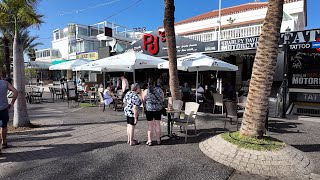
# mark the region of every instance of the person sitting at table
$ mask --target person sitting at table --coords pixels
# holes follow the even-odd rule
[[[114,111],[116,111],[117,110],[118,98],[117,98],[115,93],[113,92],[115,91],[114,88],[113,88],[109,86],[109,87],[106,88],[103,94],[104,96],[104,101],[106,106],[107,104],[107,106],[111,104],[112,102],[114,105]]]
[[[182,88],[182,100],[183,102],[187,102],[190,101],[191,97],[191,89],[188,84],[189,83],[185,82],[183,87]]]
[[[155,83],[153,79],[151,77],[148,81],[148,88],[142,92],[142,99],[145,105],[145,108],[146,112],[145,112],[148,123],[148,132],[147,130],[148,138],[147,145],[152,146],[153,127],[155,127],[157,144],[161,143],[160,135],[161,137],[161,129],[160,125],[161,117],[162,114],[161,111],[163,108],[164,94],[161,88],[159,87],[155,87]]]
[[[196,91],[196,95],[198,98],[202,98],[204,94],[205,91],[201,84],[199,82],[198,87]]]

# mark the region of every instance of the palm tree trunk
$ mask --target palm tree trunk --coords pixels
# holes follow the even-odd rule
[[[167,48],[168,53],[169,63],[169,83],[171,95],[173,99],[181,99],[181,96],[179,92],[179,83],[177,65],[176,44],[175,32],[174,23],[174,10],[175,12],[174,0],[164,0],[165,5],[164,22],[164,26],[166,37],[167,44],[168,50]]]
[[[5,34],[2,39],[2,40],[4,47],[4,56],[5,70],[6,76],[10,76],[11,72],[11,68],[10,66],[11,62],[10,57],[10,53],[9,40],[6,36]]]
[[[19,94],[15,104],[14,107],[14,116],[13,123],[14,127],[24,127],[29,125],[30,121],[28,116],[27,109],[25,93],[25,74],[24,63],[23,50],[20,41],[18,32],[16,31],[15,33],[13,47],[13,75],[14,85],[17,90]]]
[[[248,98],[242,123],[240,133],[242,136],[255,137],[262,137],[265,130],[265,122],[267,114],[268,106],[268,98],[270,94],[274,76],[276,65],[279,46],[278,45],[279,41],[281,24],[283,15],[283,0],[269,0],[269,4],[267,14],[263,24],[262,31],[261,35],[259,39],[259,45],[257,50],[253,67],[252,76],[250,83],[249,90]]]

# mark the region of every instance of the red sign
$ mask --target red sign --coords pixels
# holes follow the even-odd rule
[[[160,31],[158,32],[161,37],[160,39],[158,36],[154,36],[151,34],[145,34],[143,37],[143,46],[144,50],[148,51],[153,55],[157,55],[159,52],[159,38],[162,43],[166,42],[165,32],[164,31]]]
[[[320,48],[316,48],[316,51],[320,52]],[[320,42],[320,38],[319,38],[315,41]]]

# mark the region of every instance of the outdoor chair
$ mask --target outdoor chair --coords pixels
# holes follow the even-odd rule
[[[59,96],[60,99],[64,99],[64,94],[63,89],[59,88],[53,88],[54,92],[54,94],[56,97],[57,99]]]
[[[172,105],[174,110],[182,110],[183,104],[184,102],[180,100],[173,100],[173,105]],[[180,113],[174,113],[173,115],[173,119],[179,119],[180,117]]]
[[[237,131],[239,128],[239,122],[240,124],[242,119],[243,113],[243,111],[239,111],[237,107],[237,103],[232,101],[225,101],[224,103],[226,114],[226,118],[227,118],[225,122],[224,123],[224,129],[226,129],[226,121],[229,120],[230,120],[230,124],[232,124],[232,121],[235,120],[237,127]]]
[[[124,104],[123,101],[124,95],[122,90],[120,89],[121,90],[117,90],[117,94],[118,102],[121,106],[121,108],[124,108]]]
[[[199,104],[194,102],[187,102],[185,105],[185,110],[184,117],[183,119],[179,118],[180,119],[175,119],[173,120],[174,124],[180,126],[184,128],[186,134],[185,137],[185,142],[187,142],[188,132],[188,126],[193,125],[194,127],[195,135],[197,134],[196,131],[196,115],[198,111],[199,107]]]
[[[32,102],[36,102],[41,103],[43,99],[42,100],[44,89],[45,88],[35,88],[31,94]]]
[[[98,93],[99,99],[99,108],[100,108],[102,104],[103,106],[103,113],[105,110],[105,105],[103,92],[99,91]]]
[[[213,113],[215,113],[215,110],[216,106],[222,107],[221,108],[221,114],[223,114],[224,110],[223,99],[223,95],[221,94],[216,93],[212,93],[214,103],[213,101]]]

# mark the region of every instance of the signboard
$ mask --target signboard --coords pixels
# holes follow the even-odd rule
[[[315,49],[303,49],[305,50],[294,51],[290,51],[289,53],[289,57],[288,68],[289,72],[288,76],[289,80],[289,87],[294,88],[310,88],[315,89],[320,88],[320,52],[319,52]]]
[[[146,32],[146,27],[140,27],[136,28],[133,28],[133,31],[136,32]]]
[[[281,33],[280,38],[279,47],[283,46],[287,42],[286,39],[288,39],[290,51],[309,49],[314,49],[320,52],[320,29],[313,29],[311,30],[300,31],[290,32],[286,37],[286,33]],[[160,57],[167,57],[167,46],[166,41],[165,32],[154,31],[150,34],[145,34],[143,38],[138,41],[134,44],[129,46],[125,51],[138,51],[147,54]],[[177,55],[184,55],[188,53],[201,52],[214,51],[218,51],[218,41],[202,42],[176,35]],[[221,51],[233,51],[238,50],[257,49],[258,46],[259,36],[251,36],[253,37],[237,38],[238,39],[222,40],[220,43],[221,47]]]
[[[97,60],[99,58],[98,53],[97,51],[93,51],[91,52],[81,52],[76,54],[76,58],[79,59],[84,59],[93,60]]]
[[[320,103],[320,94],[318,93],[296,93],[295,96],[295,101],[303,102],[307,102]]]
[[[150,34],[144,34],[143,38],[138,41],[132,45],[128,46],[128,48],[124,51],[126,52],[133,51],[142,52],[142,53],[154,56],[161,57],[166,57],[167,55],[167,44],[166,39],[165,32],[157,31],[155,31]],[[217,41],[207,42],[202,42],[179,36],[176,36],[176,41],[177,55],[184,55],[188,53],[202,52],[211,51],[217,51],[218,45]]]
[[[225,40],[221,41],[221,51],[239,50],[250,49],[256,49],[258,46],[259,36],[254,36],[256,37],[239,38],[237,39]]]
[[[300,31],[290,32],[288,33],[287,38],[285,33],[281,33],[280,45],[286,44],[287,43],[286,40],[288,40],[289,48],[291,51],[307,49],[313,49],[320,48],[315,42],[320,41],[320,30],[318,29],[313,29],[311,30]]]
[[[68,101],[71,100],[78,100],[77,90],[76,81],[67,81],[67,95]]]

